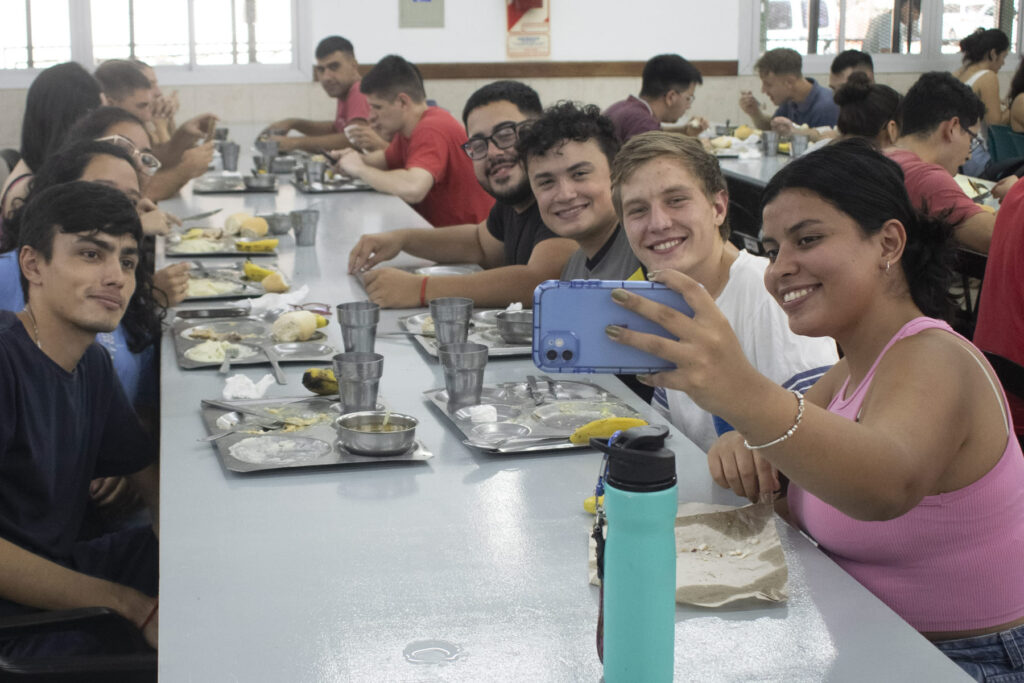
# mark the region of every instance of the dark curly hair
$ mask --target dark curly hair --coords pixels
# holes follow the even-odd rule
[[[995,51],[997,54],[1007,52],[1010,48],[1010,41],[1006,33],[997,28],[987,29],[979,28],[961,40],[959,44],[963,57],[963,63],[969,65],[985,60],[991,51]]]
[[[166,309],[155,300],[153,293],[153,273],[152,250],[145,247],[138,215],[133,202],[118,190],[102,184],[78,180],[91,160],[98,155],[106,155],[121,159],[134,166],[131,156],[124,150],[109,143],[86,141],[69,147],[48,160],[39,174],[33,178],[33,186],[24,206],[15,215],[12,226],[4,221],[4,251],[10,251],[6,246],[7,240],[13,237],[16,241],[11,248],[18,248],[26,243],[50,257],[54,232],[50,231],[45,238],[45,249],[36,246],[41,238],[28,236],[30,215],[29,208],[37,196],[61,197],[62,220],[72,219],[70,228],[64,228],[65,223],[54,221],[49,225],[61,225],[61,232],[86,232],[96,230],[116,235],[131,233],[139,242],[139,260],[136,272],[136,288],[121,321],[129,350],[138,353],[159,339]],[[95,202],[110,203],[101,196],[113,191],[131,207],[139,232],[135,234],[124,215],[111,213],[110,224],[114,229],[97,228],[90,225],[104,225],[102,211],[95,207]],[[85,220],[80,222],[73,203],[90,193],[96,194],[96,199],[83,200],[82,213]],[[55,195],[50,191],[75,185],[74,191],[65,195]],[[28,284],[22,274],[21,280],[24,296],[28,301]],[[36,208],[36,215],[43,213]]]
[[[885,222],[892,219],[899,220],[906,229],[907,241],[900,263],[913,302],[925,315],[949,320],[955,303],[949,293],[955,255],[952,224],[947,220],[948,212],[933,217],[915,210],[906,191],[902,169],[862,139],[850,138],[833,144],[789,162],[769,182],[762,195],[761,210],[784,190],[796,188],[808,190],[852,218],[866,236],[876,234]]]
[[[516,150],[528,168],[530,157],[543,155],[551,149],[567,141],[582,142],[595,140],[611,166],[619,148],[619,144],[612,121],[601,113],[600,108],[595,105],[582,105],[569,101],[562,101],[548,108],[541,117],[523,126],[520,130]]]

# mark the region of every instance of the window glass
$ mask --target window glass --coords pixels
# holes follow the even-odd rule
[[[1017,2],[998,3],[991,0],[970,0],[963,2],[948,2],[944,4],[942,22],[942,53],[956,53],[960,52],[959,41],[979,28],[987,29],[1000,28],[1011,38],[1011,46],[1016,44],[1016,26]],[[1000,12],[1007,13],[1005,17],[1000,16]]]
[[[763,17],[761,51],[784,47],[794,49],[804,54],[808,53],[809,30],[809,0],[770,0],[767,4],[767,17]],[[819,54],[836,54],[839,35],[839,14],[837,0],[819,0],[818,17],[818,40],[815,52]]]
[[[847,0],[847,25],[846,48],[859,49],[872,54],[894,53],[907,54],[921,54],[921,19],[920,0]],[[893,34],[893,16],[897,17],[897,35]],[[894,36],[897,40],[895,47],[893,43]]]
[[[71,60],[71,48],[68,3],[64,0],[31,0],[31,21],[33,53],[32,52],[33,68],[45,68]],[[22,3],[5,3],[5,13],[8,6]]]
[[[133,4],[134,9],[135,41],[135,57],[152,65],[187,65],[189,60],[188,0],[162,0],[155,2],[136,0]]]
[[[4,9],[4,20],[0,22],[0,68],[9,69],[21,69],[28,68],[26,17],[25,7],[24,3],[10,3]]]

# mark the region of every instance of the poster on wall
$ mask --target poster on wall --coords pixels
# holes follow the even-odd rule
[[[507,0],[507,58],[547,58],[551,55],[550,36],[549,4],[552,0]]]

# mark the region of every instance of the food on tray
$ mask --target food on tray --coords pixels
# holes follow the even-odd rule
[[[268,222],[264,218],[251,216],[246,218],[241,222],[240,231],[240,235],[245,238],[260,238],[266,235],[269,229]]]
[[[591,438],[609,438],[618,431],[649,424],[645,420],[638,418],[611,417],[594,420],[578,428],[569,438],[573,444],[588,444]]]
[[[486,404],[469,406],[468,410],[471,423],[487,423],[496,422],[498,419],[497,409],[494,405]]]
[[[740,140],[745,141],[749,136],[755,132],[753,128],[745,124],[744,124],[737,127],[734,132],[734,136]]]
[[[230,235],[236,235],[240,233],[244,220],[254,217],[252,215],[245,212],[238,212],[233,214],[232,214],[225,220],[224,229],[225,234]]]
[[[435,325],[432,316],[428,315],[429,316],[424,317],[421,323],[421,329],[420,334],[424,335],[431,336],[435,335]]]
[[[240,283],[227,280],[199,277],[201,278],[190,278],[187,287],[187,297],[191,298],[196,297],[212,297],[240,291],[244,287]]]
[[[186,350],[183,355],[188,359],[198,362],[223,362],[227,353],[232,352],[232,359],[242,359],[256,355],[256,350],[250,347],[226,341],[208,340]]]
[[[333,370],[329,368],[309,368],[304,373],[302,379],[302,384],[309,390],[318,395],[330,395],[338,393],[338,383],[335,377]]]
[[[262,267],[255,264],[251,260],[246,260],[244,263],[243,268],[245,276],[248,280],[255,282],[260,282],[268,276],[274,274],[274,270]]]
[[[265,291],[273,293],[281,293],[286,292],[291,288],[280,272],[273,272],[261,280],[261,283]]]
[[[216,252],[224,250],[223,244],[217,240],[205,238],[192,238],[185,239],[175,244],[168,244],[167,250],[172,253],[183,254],[195,254]]]
[[[722,135],[712,139],[711,142],[712,147],[716,149],[726,149],[731,147],[732,142],[731,137]]]
[[[328,323],[325,318],[309,311],[293,311],[281,315],[272,325],[272,335],[277,341],[286,342],[306,341],[310,339],[319,327],[324,327]]]
[[[262,239],[264,240],[246,241],[236,241],[236,246],[239,251],[248,252],[268,252],[273,251],[278,245],[279,239]]]

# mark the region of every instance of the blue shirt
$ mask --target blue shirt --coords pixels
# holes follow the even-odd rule
[[[834,127],[837,123],[839,108],[833,99],[834,95],[832,90],[822,86],[813,79],[807,79],[812,85],[811,93],[800,103],[790,100],[782,104],[774,113],[774,117],[782,116],[789,119],[796,125],[806,124],[811,127],[829,126]]]

